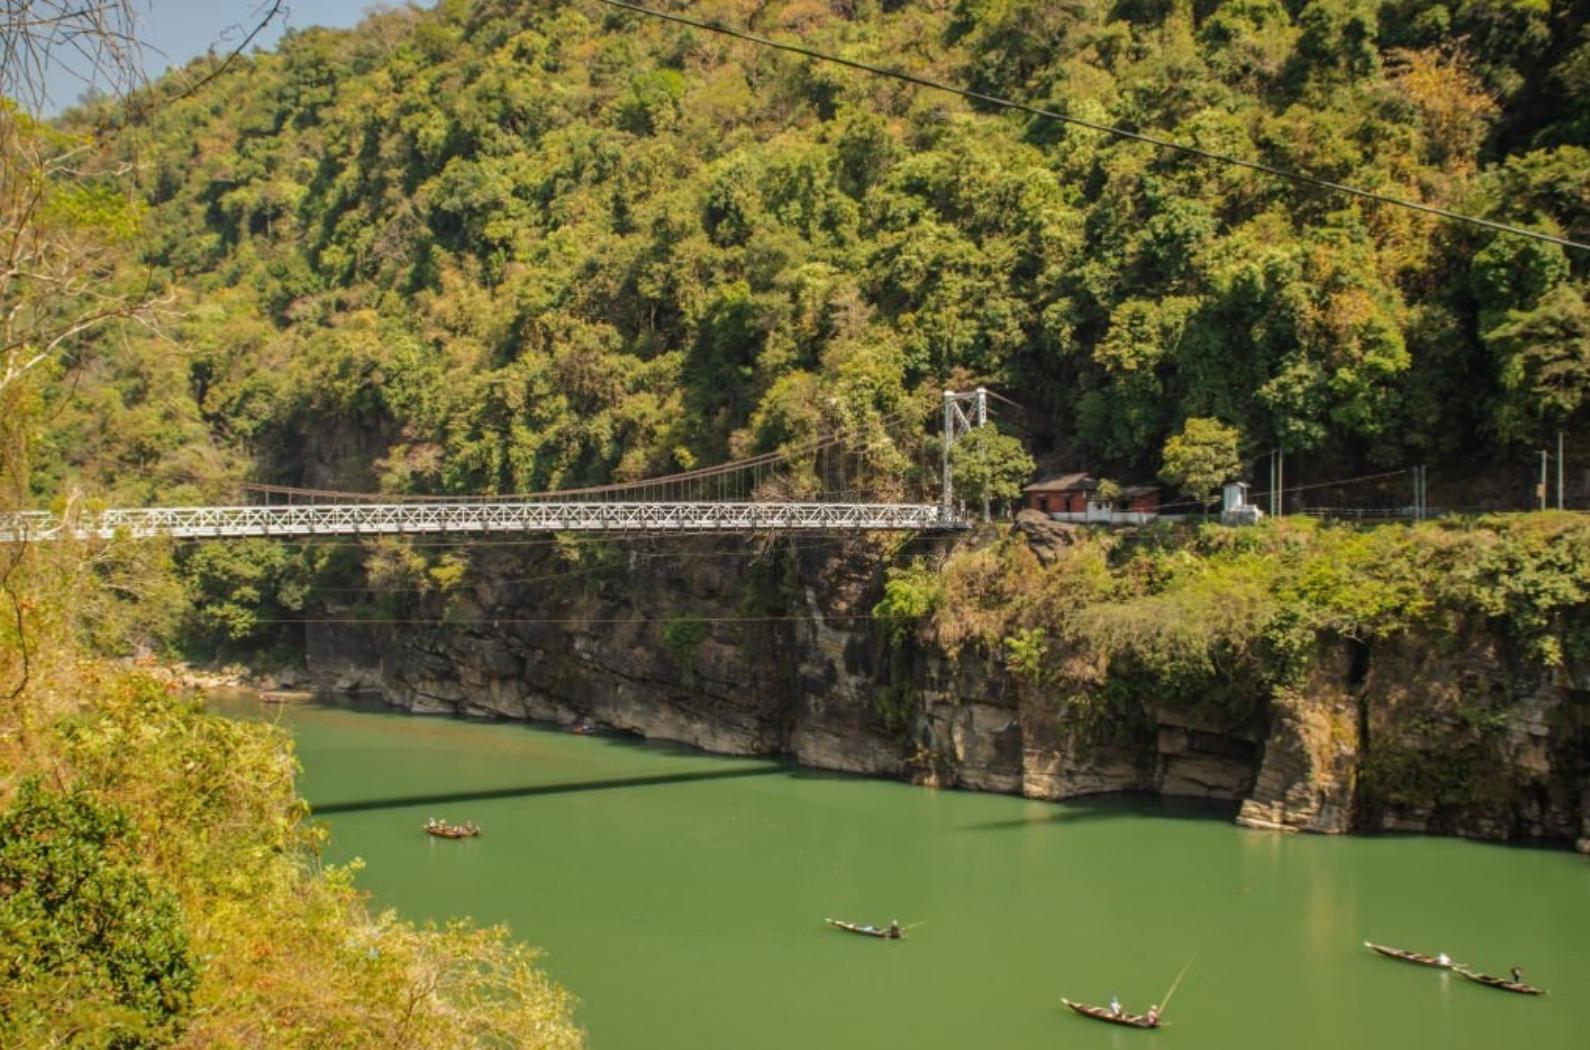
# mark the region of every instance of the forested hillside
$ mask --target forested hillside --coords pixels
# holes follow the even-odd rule
[[[930,405],[945,382],[979,380],[1019,394],[1036,449],[1079,464],[1150,475],[1188,417],[1214,417],[1240,429],[1247,453],[1279,446],[1341,468],[1488,458],[1582,420],[1590,367],[1590,257],[1024,115],[982,111],[963,99],[580,1],[444,3],[432,11],[381,10],[352,32],[309,30],[234,66],[205,90],[132,122],[114,139],[136,171],[143,229],[125,276],[173,289],[158,335],[123,335],[77,357],[78,382],[38,455],[34,493],[48,499],[68,475],[95,474],[121,497],[175,501],[239,477],[429,492],[522,491],[661,473]],[[1590,239],[1590,51],[1585,4],[1529,0],[1117,3],[986,0],[924,3],[714,0],[674,10],[1292,170],[1583,240]],[[71,118],[84,127],[125,118],[88,107]]]

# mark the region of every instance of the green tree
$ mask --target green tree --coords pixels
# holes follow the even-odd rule
[[[974,503],[992,502],[1006,503],[1019,497],[1023,486],[1031,477],[1035,468],[1035,462],[1018,439],[1001,433],[992,424],[971,429],[951,449],[951,477],[957,494]]]
[[[1509,438],[1524,438],[1567,426],[1590,398],[1590,306],[1583,291],[1565,282],[1547,293],[1533,309],[1509,311],[1504,321],[1486,334],[1486,340],[1499,357],[1501,384],[1505,393],[1498,410],[1498,429]]]
[[[1192,418],[1187,420],[1180,432],[1167,440],[1163,452],[1163,465],[1159,477],[1201,501],[1208,502],[1223,484],[1236,476],[1241,470],[1239,451],[1241,436],[1237,429],[1212,418]]]
[[[237,642],[253,636],[260,629],[260,619],[270,620],[286,610],[302,608],[303,592],[292,578],[293,562],[286,548],[268,539],[251,539],[194,546],[181,566],[191,589],[199,627],[224,641]]]

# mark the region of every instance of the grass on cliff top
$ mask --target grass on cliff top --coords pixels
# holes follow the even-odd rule
[[[534,951],[509,939],[506,930],[459,923],[420,929],[389,912],[371,914],[353,882],[354,869],[323,866],[317,858],[324,831],[306,822],[308,808],[294,793],[295,762],[289,738],[277,728],[214,716],[152,675],[95,657],[98,645],[126,648],[149,628],[139,620],[137,594],[170,580],[162,570],[130,571],[118,557],[63,546],[33,549],[0,583],[0,805],[0,828],[11,830],[0,847],[0,1045],[19,1048],[52,1046],[429,1047],[524,1046],[562,1049],[582,1046],[569,995],[536,968]]]
[[[1250,672],[1272,682],[1295,680],[1321,637],[1369,640],[1417,628],[1450,633],[1477,619],[1498,626],[1536,664],[1549,669],[1590,655],[1590,637],[1584,610],[1590,602],[1590,516],[1548,512],[1361,527],[1328,524],[1305,518],[1273,519],[1255,527],[1165,525],[1133,533],[1079,529],[1058,558],[1044,566],[1018,530],[1004,530],[991,542],[955,551],[938,566],[917,561],[891,570],[878,608],[896,639],[913,635],[954,655],[970,644],[1038,680],[1103,683],[1113,665],[1171,680]]]

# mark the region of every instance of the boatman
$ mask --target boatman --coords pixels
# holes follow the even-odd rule
[[[1146,1014],[1146,1021],[1151,1027],[1158,1025],[1160,1007],[1156,1004],[1150,1006]]]
[[[886,931],[888,939],[901,939],[903,935],[902,929],[897,919],[893,919]]]
[[[1443,967],[1449,967],[1451,964],[1451,959],[1446,953],[1442,952],[1437,955],[1437,963]]]
[[[1512,966],[1510,972],[1514,983],[1519,984],[1523,983],[1522,969],[1517,966]]]
[[[1109,1005],[1110,1013],[1115,1016],[1120,1016],[1122,1013],[1122,1007],[1118,997],[1112,994]]]

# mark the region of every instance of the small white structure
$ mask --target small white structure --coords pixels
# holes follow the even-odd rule
[[[1252,525],[1257,523],[1264,515],[1261,509],[1247,501],[1249,483],[1237,481],[1228,483],[1223,486],[1222,497],[1221,523],[1225,525]]]

